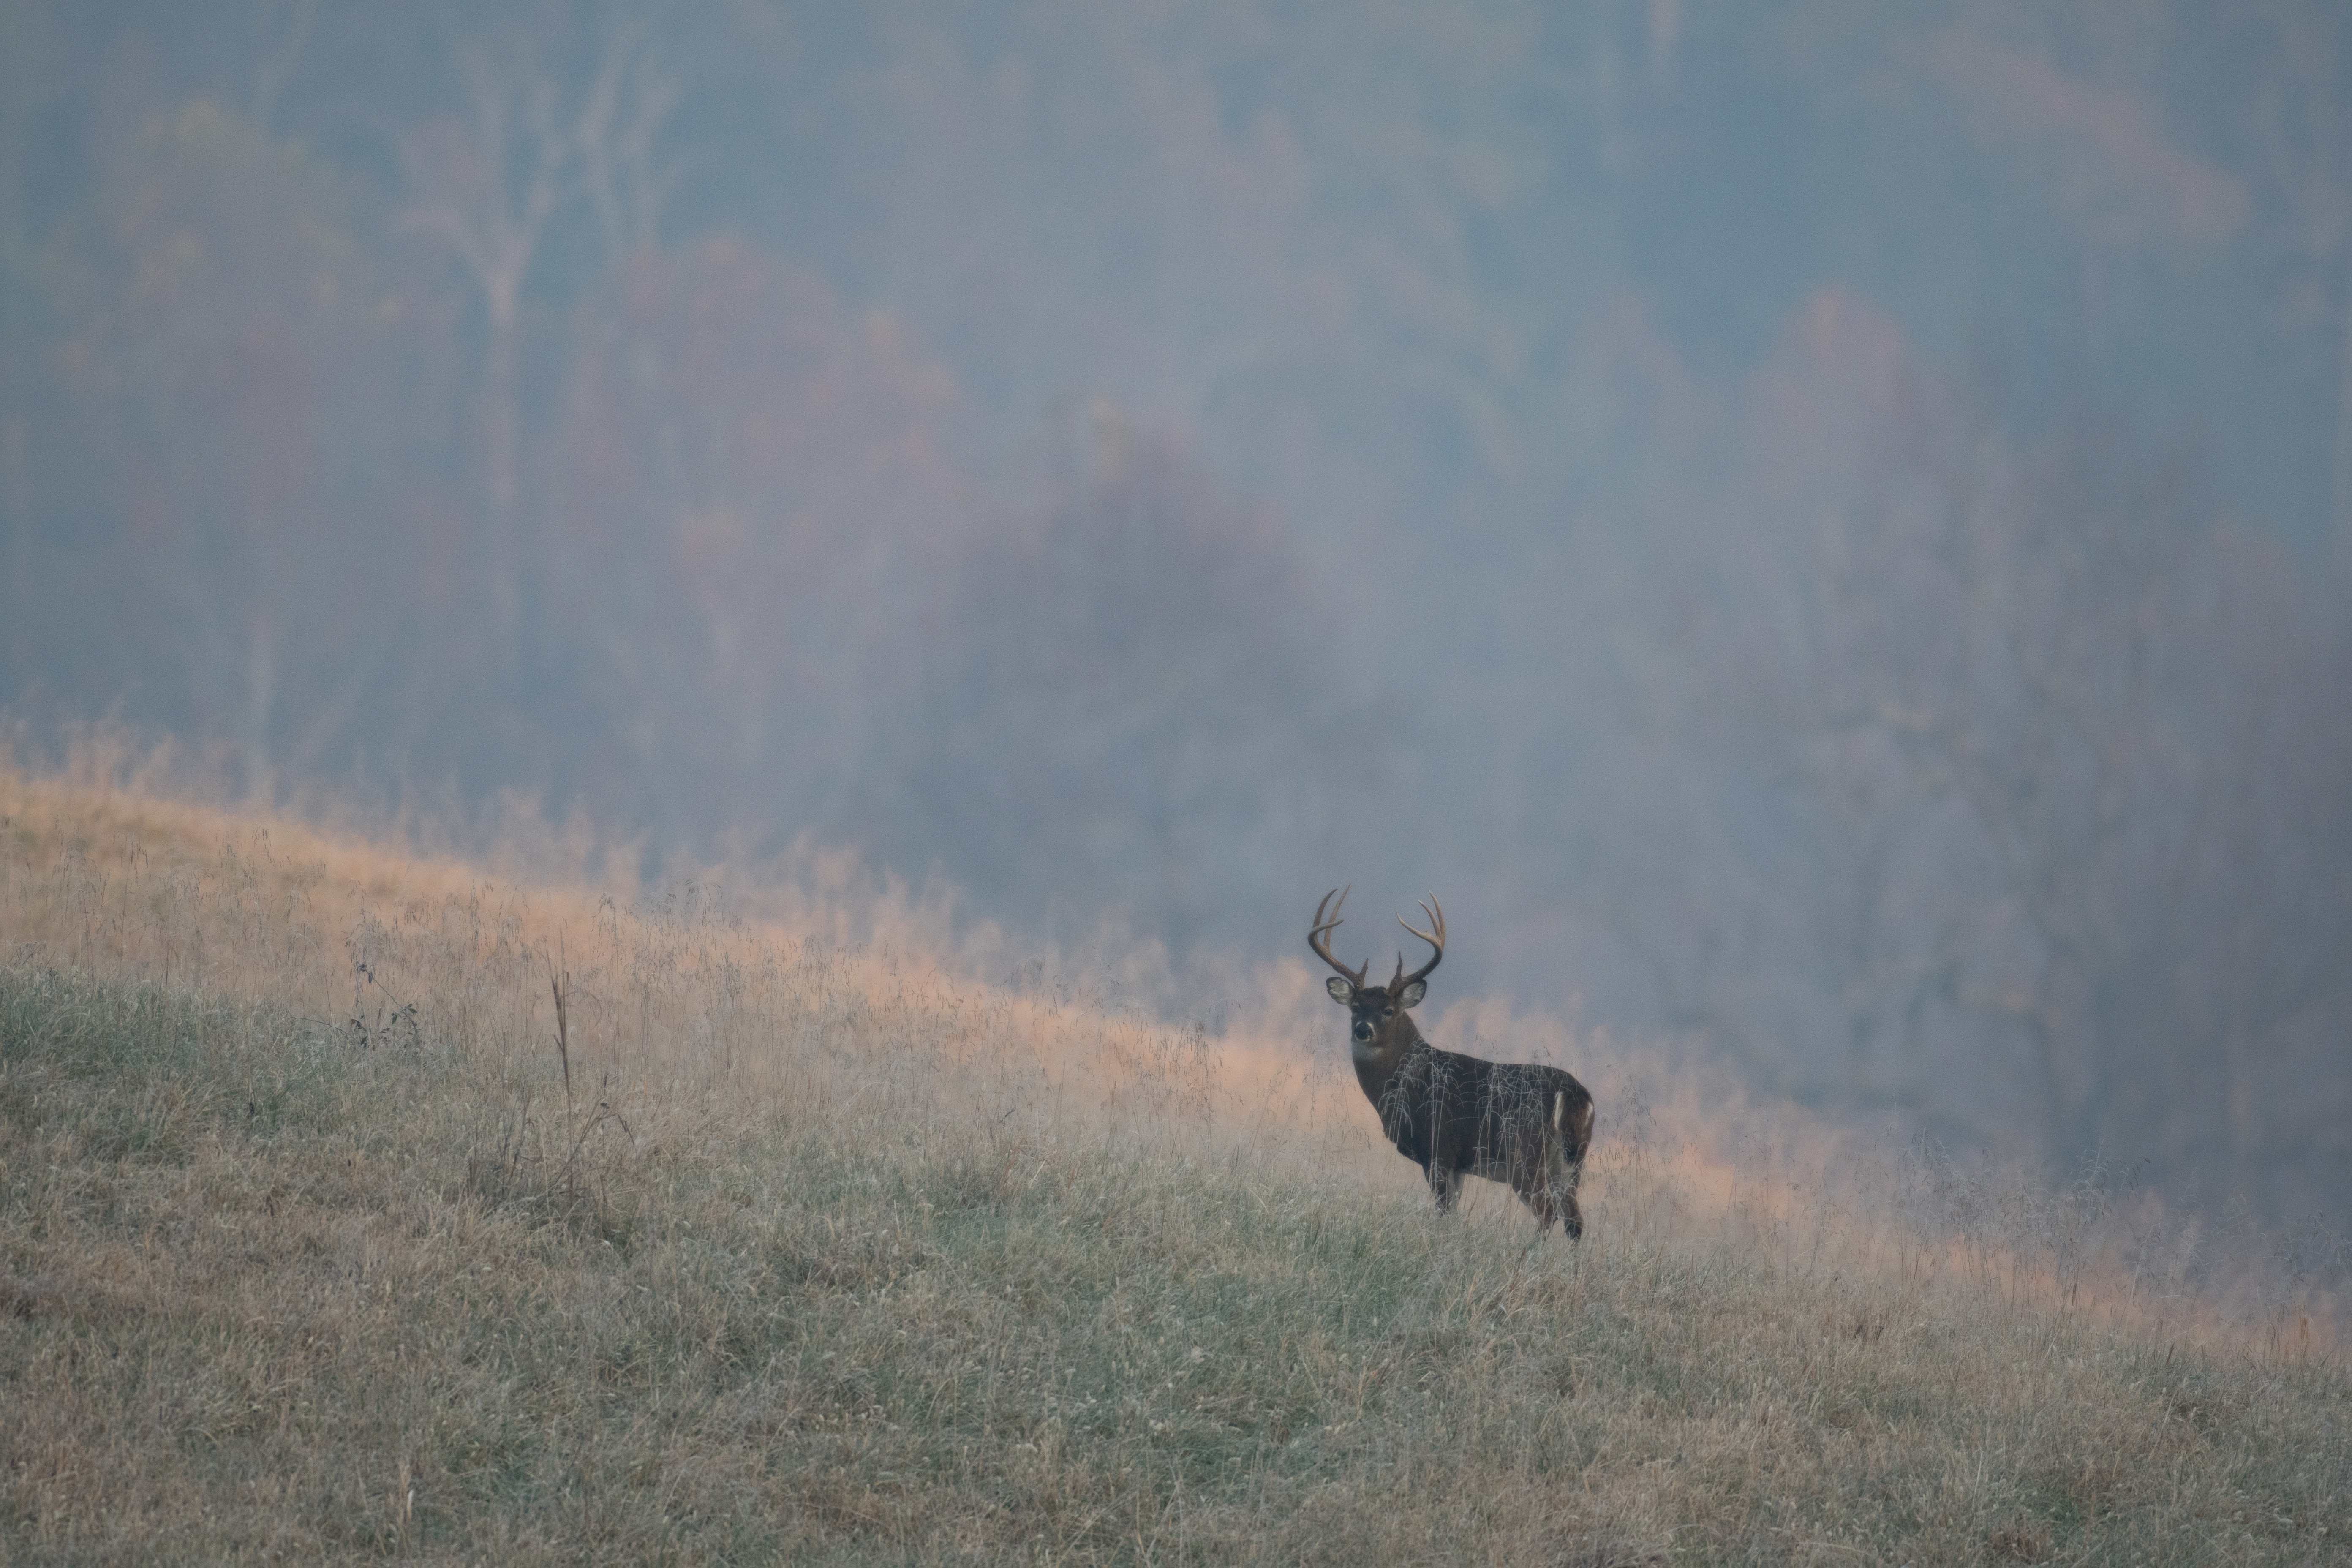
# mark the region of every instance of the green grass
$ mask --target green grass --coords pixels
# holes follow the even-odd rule
[[[887,1049],[811,1028],[797,1091],[751,1096],[720,1067],[672,1064],[609,1100],[628,1125],[565,1101],[551,1049],[526,1057],[427,1037],[418,1047],[359,1050],[337,1024],[236,999],[18,967],[0,968],[0,1548],[11,1563],[403,1556],[491,1561],[1803,1562],[2305,1563],[2330,1557],[2352,1522],[2352,1387],[2327,1364],[2185,1354],[2000,1300],[1799,1267],[1764,1247],[1678,1235],[1594,1186],[1594,1236],[1575,1250],[1507,1215],[1439,1222],[1410,1187],[1197,1123],[1144,1136],[983,1098],[968,1070],[908,1037]]]

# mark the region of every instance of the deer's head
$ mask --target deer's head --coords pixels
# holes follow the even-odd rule
[[[1328,935],[1344,922],[1339,917],[1347,889],[1327,893],[1318,906],[1308,939],[1311,949],[1338,973],[1326,983],[1329,995],[1350,1011],[1352,1047],[1359,1057],[1383,1055],[1400,1043],[1418,1037],[1406,1015],[1425,994],[1427,978],[1443,959],[1446,926],[1433,895],[1421,906],[1433,923],[1425,933],[1399,918],[1400,925],[1434,949],[1428,963],[1409,975],[1404,973],[1402,953],[1399,954],[1395,976],[1383,987],[1365,984],[1366,965],[1350,970],[1332,954]]]

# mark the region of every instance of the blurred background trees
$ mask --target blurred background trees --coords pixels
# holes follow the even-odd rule
[[[730,238],[712,237],[678,251],[638,250],[577,307],[573,353],[535,488],[547,506],[535,574],[546,595],[548,620],[538,644],[535,686],[568,707],[548,735],[547,775],[575,779],[599,816],[644,824],[679,843],[730,828],[770,837],[836,817],[861,784],[887,720],[906,715],[940,567],[966,549],[971,498],[954,450],[961,414],[952,381],[885,313],[851,311],[823,282]]]
[[[879,749],[866,805],[843,818],[845,831],[898,866],[932,860],[1022,926],[1082,935],[1108,904],[1178,950],[1222,943],[1356,849],[1339,830],[1381,798],[1395,716],[1367,700],[1365,679],[1340,657],[1355,640],[1335,605],[1313,589],[1313,568],[1268,514],[1223,495],[1180,449],[1138,436],[1104,410],[1090,450],[1079,449],[1037,513],[974,541],[935,605],[908,629],[922,657],[914,700]]]
[[[1899,12],[1838,0],[1760,8],[1656,4],[1104,7],[685,0],[658,12],[582,0],[408,6],[30,3],[0,10],[0,702],[31,751],[101,715],[209,749],[257,800],[318,786],[472,805],[514,791],[667,855],[761,857],[806,840],[963,889],[968,910],[1058,939],[1110,917],[1185,952],[1291,952],[1314,897],[1347,879],[1367,910],[1437,888],[1456,933],[1453,979],[1730,1058],[1759,1087],[1977,1148],[2131,1164],[2177,1195],[2294,1219],[2352,1198],[2352,552],[2345,543],[2352,36],[2327,5],[1958,0]]]
[[[1596,868],[1597,971],[1641,978],[1653,1013],[1722,1043],[1758,1077],[1814,1102],[1881,1107],[1967,1148],[2016,1142],[2062,1160],[2128,1155],[2159,1184],[2184,1190],[2227,1168],[2273,1211],[2324,1209],[2341,1159],[2328,1062],[2352,1014],[2342,954],[2352,919],[2352,778],[2344,752],[2347,619],[2335,579],[2201,512],[2192,480],[2112,430],[2074,422],[2025,445],[2007,437],[1980,395],[1929,374],[1902,353],[1891,322],[1834,292],[1814,301],[1761,380],[1747,416],[1736,516],[1696,505],[1661,520],[1670,563],[1648,568],[1632,638],[1671,627],[1676,646],[1642,653],[1643,722],[1669,729],[1676,794],[1647,794],[1648,761],[1610,801],[1619,842]],[[1680,858],[1665,841],[1696,825],[1710,837]]]

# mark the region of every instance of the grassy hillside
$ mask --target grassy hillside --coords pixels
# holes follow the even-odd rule
[[[2352,1384],[2291,1319],[2236,1340],[2194,1311],[1986,1241],[1838,1206],[1769,1162],[1731,1173],[1608,1121],[1589,1179],[1589,1239],[1572,1250],[1495,1200],[1440,1223],[1339,1067],[1337,1022],[1312,1014],[1316,1057],[1262,1030],[1220,1041],[959,978],[914,952],[620,905],[582,889],[504,889],[455,862],[412,862],[303,830],[0,774],[0,1556],[13,1562],[394,1556],[476,1561],[1855,1562],[2306,1563],[2335,1558],[2352,1522]]]

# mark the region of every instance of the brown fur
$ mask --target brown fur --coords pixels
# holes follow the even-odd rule
[[[1361,968],[1351,972],[1332,957],[1322,937],[1340,922],[1319,907],[1309,943],[1341,976],[1328,984],[1333,996],[1349,1008],[1354,1064],[1360,1084],[1381,1116],[1383,1131],[1404,1156],[1422,1166],[1441,1213],[1453,1208],[1465,1173],[1507,1184],[1547,1230],[1557,1216],[1570,1238],[1581,1237],[1582,1224],[1576,1192],[1595,1116],[1591,1095],[1572,1075],[1553,1067],[1491,1061],[1436,1048],[1423,1037],[1410,1016],[1444,952],[1444,922],[1432,900],[1433,932],[1413,931],[1437,950],[1429,965],[1407,978],[1400,957],[1397,977],[1385,986],[1366,986]]]

